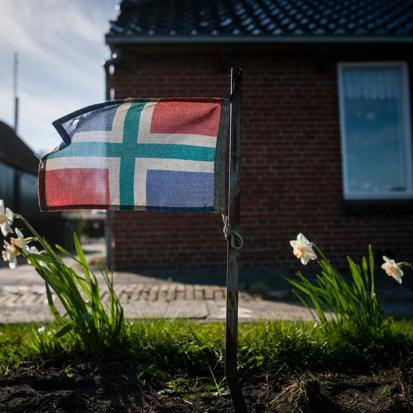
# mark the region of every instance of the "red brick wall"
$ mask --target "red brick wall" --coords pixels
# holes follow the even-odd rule
[[[413,243],[409,242],[411,235],[412,214],[404,208],[373,206],[351,208],[343,200],[336,68],[335,64],[329,64],[321,71],[314,55],[268,54],[235,56],[234,63],[244,68],[242,131],[241,225],[245,246],[242,252],[241,267],[243,271],[266,272],[297,267],[297,263],[292,256],[289,242],[299,231],[317,243],[334,259],[342,258],[347,254],[358,256],[366,251],[369,242],[381,251],[393,252],[400,258],[409,259],[413,253]],[[115,245],[114,264],[116,268],[137,270],[154,269],[180,270],[185,269],[224,269],[226,252],[220,216],[200,214],[140,213],[120,212],[114,214],[113,227]],[[228,76],[222,69],[218,54],[202,55],[151,55],[141,54],[136,57],[124,57],[116,66],[113,83],[117,98],[175,96],[226,96],[228,92]]]

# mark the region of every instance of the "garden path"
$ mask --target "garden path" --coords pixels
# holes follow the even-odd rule
[[[114,278],[115,288],[128,318],[184,318],[209,321],[225,319],[225,288],[221,286],[180,283],[127,272],[114,272]],[[6,266],[0,266],[0,323],[8,323],[36,321],[41,322],[52,319],[47,304],[45,290],[42,280],[36,273],[30,265],[23,264],[13,271]],[[286,293],[281,291],[276,301],[263,299],[244,292],[240,292],[239,309],[239,317],[241,321],[254,321],[262,319],[282,319],[286,320],[297,319],[310,320],[309,314],[303,306],[296,302],[288,302]],[[413,301],[410,296],[400,297],[400,289],[396,300],[384,300],[382,304],[386,313],[402,317],[413,317]],[[89,246],[89,260],[97,259],[102,256],[102,246],[98,244]],[[102,290],[103,300],[107,295],[107,291]]]

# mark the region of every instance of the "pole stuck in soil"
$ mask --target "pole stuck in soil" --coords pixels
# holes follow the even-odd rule
[[[244,397],[239,379],[237,370],[238,330],[238,287],[239,259],[240,247],[235,246],[234,234],[239,234],[240,220],[240,155],[241,133],[240,129],[242,73],[242,69],[237,69],[231,68],[231,101],[230,124],[229,157],[228,216],[227,216],[230,234],[227,238],[227,296],[226,319],[225,373],[231,396],[237,413],[247,413]]]

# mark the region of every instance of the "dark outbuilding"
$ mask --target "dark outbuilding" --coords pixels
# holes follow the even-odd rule
[[[4,200],[7,206],[22,212],[30,212],[33,216],[33,211],[37,209],[37,178],[38,160],[34,155],[32,150],[21,140],[10,126],[0,121],[0,199]]]

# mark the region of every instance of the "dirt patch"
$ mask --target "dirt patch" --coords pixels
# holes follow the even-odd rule
[[[178,391],[165,383],[144,383],[138,380],[137,375],[126,370],[124,366],[113,363],[98,366],[86,363],[73,368],[59,369],[55,367],[36,369],[18,369],[0,377],[0,413],[43,413],[52,412],[56,413],[77,412],[81,413],[178,412],[182,413],[197,412],[220,413],[233,412],[231,400],[227,392],[207,393],[197,388],[192,390]],[[397,370],[375,376],[332,374],[281,377],[276,379],[255,377],[244,383],[244,390],[250,412],[258,413],[271,412],[288,413],[293,412],[312,413],[347,412],[394,413],[413,412],[413,371],[407,372]]]

